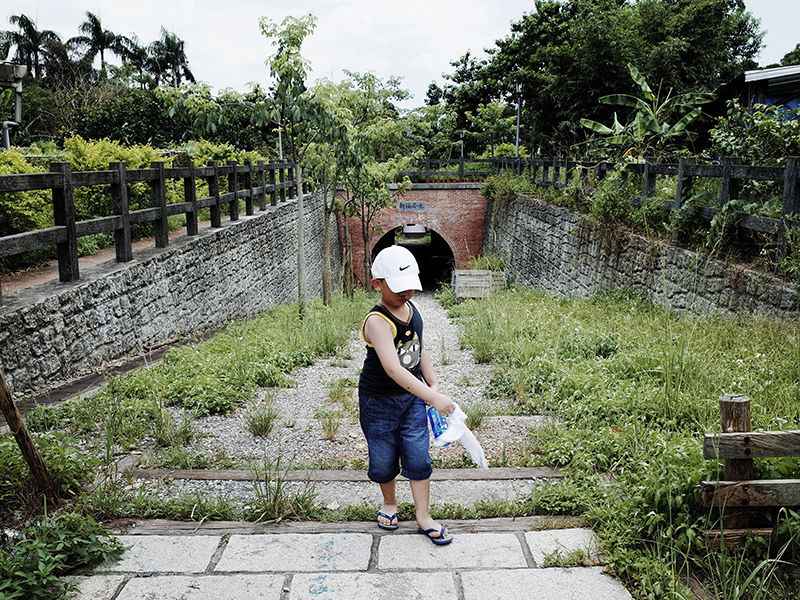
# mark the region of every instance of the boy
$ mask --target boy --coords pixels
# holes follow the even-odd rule
[[[453,539],[444,525],[434,522],[429,513],[431,466],[426,408],[426,402],[443,414],[450,414],[455,408],[453,400],[438,391],[439,386],[422,339],[423,326],[421,316],[410,300],[415,290],[422,290],[417,263],[410,251],[400,246],[390,246],[376,256],[372,269],[372,286],[382,296],[366,318],[362,327],[362,337],[367,345],[367,354],[359,381],[360,423],[368,444],[369,456],[368,477],[380,485],[384,503],[378,514],[377,524],[381,529],[394,530],[399,527],[397,518],[396,475],[401,474],[409,480],[416,511],[417,530],[438,545],[449,544]]]

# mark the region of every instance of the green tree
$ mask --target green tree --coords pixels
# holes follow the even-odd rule
[[[346,177],[346,187],[349,198],[346,207],[350,215],[356,216],[360,219],[364,261],[362,272],[365,284],[371,280],[370,272],[371,264],[369,242],[376,218],[383,214],[387,207],[401,198],[410,187],[410,181],[407,177],[397,185],[391,186],[396,180],[399,173],[408,169],[413,161],[412,157],[397,156],[380,163],[371,157],[351,170]]]
[[[800,44],[797,44],[793,50],[789,52],[782,58],[781,62],[781,66],[787,66],[800,65]]]
[[[488,157],[495,157],[495,148],[500,144],[513,141],[513,137],[515,132],[516,116],[512,114],[508,115],[509,110],[508,106],[500,102],[496,101],[486,105],[479,104],[475,113],[467,111],[466,116],[470,119],[471,125],[470,135],[478,139],[481,146],[488,148]]]
[[[169,31],[162,27],[160,39],[151,43],[148,48],[149,58],[146,62],[148,69],[155,77],[156,83],[164,83],[173,87],[179,88],[184,78],[192,83],[196,81],[189,67],[188,60],[185,50],[185,42],[174,33]]]
[[[306,88],[306,82],[308,62],[301,54],[301,48],[305,38],[313,32],[316,26],[316,17],[310,13],[299,18],[288,16],[279,24],[266,17],[262,17],[259,22],[262,34],[271,39],[276,51],[267,61],[271,76],[275,82],[272,99],[254,112],[254,121],[260,126],[269,126],[275,122],[287,135],[283,138],[295,165],[298,217],[298,295],[299,311],[302,316],[307,310],[307,277],[305,264],[304,203],[302,188],[302,167],[310,144],[321,141],[323,134],[334,126],[333,120],[317,97]]]
[[[109,51],[123,59],[129,57],[132,41],[123,35],[118,35],[107,29],[103,28],[100,18],[87,10],[85,20],[78,28],[82,35],[71,38],[69,42],[86,48],[86,57],[91,63],[99,54],[100,60],[100,70],[105,78],[106,70],[105,51]]]
[[[61,41],[60,36],[52,30],[38,30],[35,22],[23,14],[9,16],[9,23],[18,27],[19,31],[7,31],[5,37],[7,42],[16,49],[13,60],[27,66],[28,70],[36,79],[41,80],[43,75],[42,65],[44,57],[47,53],[48,45]]]
[[[612,145],[620,146],[628,152],[636,149],[641,155],[657,154],[676,147],[680,143],[690,142],[696,139],[697,134],[688,130],[689,126],[700,118],[703,110],[698,106],[715,100],[715,95],[707,93],[689,93],[673,96],[669,90],[663,99],[653,92],[646,80],[634,65],[628,65],[631,76],[641,91],[642,98],[626,94],[614,94],[602,97],[598,100],[603,104],[634,108],[628,124],[622,126],[615,116],[614,125],[608,127],[590,119],[581,119],[581,124],[592,131],[608,136],[606,142]]]
[[[522,84],[524,143],[530,147],[541,147],[549,152],[566,151],[586,137],[587,132],[578,124],[582,117],[605,123],[613,118],[613,108],[598,102],[600,97],[629,90],[631,85],[627,64],[632,63],[656,88],[671,89],[675,95],[709,91],[746,69],[752,68],[762,40],[757,21],[746,11],[742,0],[641,0],[637,2],[614,0],[535,0],[533,10],[511,25],[511,35],[497,41],[487,61],[473,61],[468,55],[455,65],[457,69],[445,91],[445,98],[458,115],[457,128],[465,127],[464,116],[468,110],[475,113],[478,105],[498,100],[512,105],[515,85]]]

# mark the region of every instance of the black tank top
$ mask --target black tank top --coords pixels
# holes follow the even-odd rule
[[[412,303],[408,302],[412,313],[410,321],[406,324],[399,321],[384,307],[376,304],[365,319],[364,324],[369,317],[376,314],[387,320],[392,326],[394,333],[394,343],[401,365],[412,373],[417,379],[422,379],[420,359],[422,344],[422,335],[423,325],[421,315]],[[399,395],[408,392],[387,375],[373,346],[367,342],[367,352],[359,381],[359,393],[371,397],[382,397]],[[364,336],[364,326],[362,325],[362,340]]]

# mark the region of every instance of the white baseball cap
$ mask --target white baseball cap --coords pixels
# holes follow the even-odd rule
[[[402,246],[394,245],[380,251],[373,262],[372,269],[373,278],[385,280],[390,290],[396,294],[407,290],[422,290],[417,263],[412,253]]]

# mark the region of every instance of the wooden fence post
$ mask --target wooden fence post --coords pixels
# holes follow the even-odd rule
[[[726,394],[719,399],[721,427],[723,433],[746,432],[751,431],[750,399],[746,396],[737,394]],[[724,459],[724,479],[728,481],[741,481],[753,479],[753,458],[737,459]],[[746,528],[751,520],[751,512],[747,509],[732,509],[728,508],[723,519],[725,527],[735,529]]]
[[[277,178],[277,172],[275,163],[272,161],[270,161],[269,168],[269,184],[271,188],[270,195],[270,205],[273,206],[277,205],[278,201]]]
[[[657,157],[645,157],[642,190],[642,198],[651,198],[655,195],[656,183],[656,175],[652,168],[657,164]]]
[[[151,168],[157,171],[157,178],[151,181],[152,199],[152,206],[159,209],[159,218],[153,222],[155,239],[155,247],[160,248],[166,248],[169,243],[168,219],[166,197],[166,187],[164,165],[163,161],[151,162]]]
[[[693,160],[689,158],[680,158],[679,160],[675,200],[676,206],[676,210],[680,210],[681,207],[687,196],[690,196],[693,179],[691,176],[687,175],[687,172],[689,165],[693,164]]]
[[[212,160],[208,163],[212,170],[212,174],[208,181],[210,197],[214,198],[214,203],[210,206],[211,228],[221,228],[221,222],[220,198],[219,185],[219,169],[217,161]]]
[[[266,211],[266,166],[264,160],[259,160],[256,167],[257,179],[257,186],[259,190],[258,199],[259,211]]]
[[[55,162],[50,164],[50,171],[62,174],[62,182],[60,187],[54,188],[52,193],[55,225],[66,227],[66,241],[57,244],[57,251],[59,274],[59,281],[64,282],[75,281],[79,279],[79,271],[76,224],[74,205],[73,185],[70,162]]]
[[[732,177],[732,172],[734,167],[741,164],[741,159],[729,157],[723,159],[723,165],[721,185],[721,191],[719,201],[719,208],[722,209],[730,200],[734,200],[738,198],[739,194],[740,180]]]
[[[796,157],[789,157],[784,171],[784,186],[782,202],[781,221],[779,233],[779,246],[784,257],[789,254],[787,245],[789,238],[786,221],[788,216],[800,212],[800,158]]]
[[[245,160],[244,164],[247,169],[245,173],[245,187],[246,191],[245,202],[245,211],[247,216],[251,216],[254,214],[253,191],[253,166],[251,160]]]
[[[279,170],[280,196],[280,201],[283,203],[287,201],[286,180],[286,171],[284,163],[280,163]]]
[[[560,178],[561,163],[557,157],[554,157],[552,165],[553,171],[552,170],[553,175],[551,184],[554,189],[557,189]]]
[[[227,166],[231,167],[231,172],[228,178],[228,192],[233,194],[233,199],[229,201],[229,220],[234,221],[239,220],[238,182],[238,178],[236,173],[237,161],[227,161]]]
[[[127,170],[124,162],[110,162],[109,169],[116,172],[119,180],[111,185],[111,191],[112,207],[113,213],[121,218],[121,227],[114,230],[116,258],[117,262],[128,262],[132,260],[132,248],[131,227],[129,209],[129,200],[127,180]]]
[[[45,464],[38,451],[12,398],[2,373],[0,371],[0,408],[11,432],[14,437],[40,491],[51,503],[58,504],[59,500]]]
[[[196,236],[199,232],[197,193],[195,168],[194,163],[190,161],[187,166],[189,170],[189,174],[184,179],[184,201],[192,204],[192,211],[185,213],[186,223],[186,232],[188,236]]]

